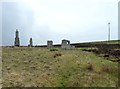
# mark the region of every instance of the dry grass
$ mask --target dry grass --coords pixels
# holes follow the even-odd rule
[[[110,73],[114,73],[119,70],[116,69],[118,68],[113,67],[110,65],[104,65],[101,69],[102,72]]]
[[[117,74],[118,67],[116,62],[112,62],[102,57],[98,57],[98,56],[92,53],[88,52],[84,52],[78,49],[70,50],[65,50],[59,49],[56,51],[50,51],[50,49],[44,48],[31,48],[23,47],[19,48],[15,47],[17,48],[3,48],[3,56],[2,54],[3,60],[3,66],[2,64],[3,70],[3,87],[17,87],[15,86],[24,87],[50,87],[115,87],[118,81]]]

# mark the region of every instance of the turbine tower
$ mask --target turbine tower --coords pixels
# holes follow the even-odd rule
[[[118,40],[120,40],[120,0],[118,3]]]
[[[110,41],[110,22],[108,22],[108,41]]]

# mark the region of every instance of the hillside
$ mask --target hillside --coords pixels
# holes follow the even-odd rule
[[[98,44],[120,44],[120,40],[112,40],[108,41],[101,41],[89,42],[83,42],[85,43]]]
[[[64,50],[57,48],[57,49],[37,48],[19,47],[11,48],[7,47],[3,47],[3,51],[2,55],[3,61],[2,68],[3,66],[3,87],[18,87],[16,86],[23,87],[114,87],[118,86],[118,62],[113,62],[109,60],[116,60],[116,58],[112,57],[107,58],[105,57],[99,56],[96,54],[92,52],[87,52],[83,51],[80,49],[68,50]]]

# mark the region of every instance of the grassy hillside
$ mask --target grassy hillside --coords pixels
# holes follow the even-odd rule
[[[23,87],[69,87],[113,87],[117,86],[118,80],[118,63],[116,62],[109,61],[109,59],[115,59],[113,58],[107,58],[101,57],[91,52],[85,52],[79,49],[69,50],[56,49],[38,48],[29,48],[25,47],[15,48],[4,47],[3,50],[2,59],[3,57],[3,87],[14,87],[18,86]]]
[[[98,44],[120,44],[120,40],[112,40],[108,41],[102,41],[90,42],[85,42],[85,43]]]

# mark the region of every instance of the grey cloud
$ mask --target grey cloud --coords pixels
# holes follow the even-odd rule
[[[70,14],[74,15],[75,14],[78,16],[83,16],[83,24],[82,23],[82,21],[81,21],[77,21],[81,19],[77,18],[71,18],[70,17],[70,21],[72,21],[71,19],[75,19],[73,20],[74,22],[72,26],[68,25],[68,27],[64,28],[64,26],[59,28],[60,27],[54,26],[49,26],[50,24],[44,23],[44,25],[36,25],[35,20],[36,17],[35,16],[34,12],[28,7],[20,3],[14,2],[5,2],[3,3],[2,12],[2,44],[5,45],[13,45],[14,41],[15,34],[15,30],[18,29],[20,34],[20,41],[22,45],[28,45],[29,39],[31,36],[33,39],[33,41],[35,45],[40,44],[46,44],[46,40],[51,39],[55,42],[53,43],[61,43],[61,40],[65,38],[71,40],[71,42],[80,42],[84,41],[101,40],[107,40],[107,31],[108,29],[107,24],[108,22],[106,21],[110,20],[111,22],[111,38],[113,39],[117,39],[117,30],[118,32],[117,23],[117,3],[113,5],[112,3],[104,4],[95,5],[96,8],[90,8],[91,13],[88,10],[89,7],[82,5],[82,2],[79,6],[79,3],[62,3],[61,1],[61,4],[57,3],[58,4],[52,3],[47,3],[47,5],[44,1],[44,4],[48,6],[49,10],[48,16],[50,14],[56,13]],[[57,23],[57,20],[53,21],[52,22],[52,17],[50,23],[52,23],[52,24]],[[63,31],[62,33],[59,33],[58,29],[62,29]],[[40,12],[38,11],[43,17],[45,13]],[[66,31],[69,33],[65,33],[64,30],[66,30],[67,29],[71,31]],[[54,31],[53,28],[56,29],[56,32],[52,32]],[[43,22],[41,21],[40,21],[41,23]],[[81,22],[81,24],[79,23],[80,22]],[[94,21],[95,19],[95,23]],[[58,30],[58,34],[57,32]]]
[[[2,13],[2,45],[13,45],[14,41],[15,30],[18,29],[20,33],[21,40],[21,44],[25,45],[27,42],[28,38],[27,34],[28,35],[30,30],[29,30],[34,22],[34,18],[32,17],[34,17],[32,13],[32,11],[28,10],[30,9],[26,10],[26,13],[24,10],[20,9],[22,7],[19,7],[19,4],[15,2],[3,2]],[[22,17],[23,16],[25,17]],[[27,19],[24,19],[25,18]]]

